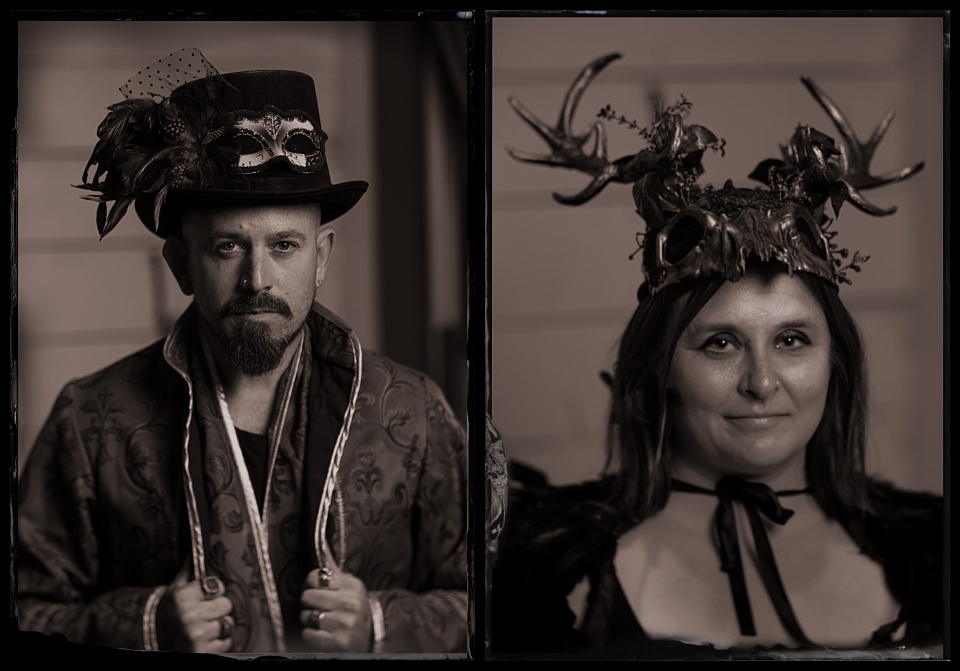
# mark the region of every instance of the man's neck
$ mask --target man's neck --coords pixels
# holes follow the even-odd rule
[[[289,367],[301,344],[301,335],[296,336],[286,349],[280,363],[273,371],[261,376],[253,376],[245,374],[236,368],[215,341],[201,329],[202,337],[206,337],[219,376],[234,425],[241,430],[256,434],[266,434],[269,428],[277,390],[281,379]]]

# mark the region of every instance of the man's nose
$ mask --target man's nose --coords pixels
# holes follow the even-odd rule
[[[271,288],[271,283],[269,277],[269,269],[265,253],[255,248],[248,255],[243,270],[241,280],[241,288],[246,291],[252,293],[259,293],[267,290]]]

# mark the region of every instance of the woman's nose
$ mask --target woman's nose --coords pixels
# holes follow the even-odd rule
[[[765,352],[749,351],[744,359],[744,370],[741,376],[739,388],[740,393],[762,400],[768,398],[780,388],[781,383],[777,375],[769,354]]]

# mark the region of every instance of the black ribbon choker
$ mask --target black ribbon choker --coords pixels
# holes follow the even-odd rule
[[[778,570],[773,552],[760,513],[773,522],[783,526],[794,512],[782,507],[778,497],[808,493],[810,489],[775,491],[765,484],[746,481],[739,477],[731,476],[720,480],[713,491],[675,479],[672,483],[673,490],[717,496],[719,501],[712,529],[713,539],[721,558],[721,570],[728,574],[730,585],[741,633],[746,636],[756,636],[756,630],[748,596],[738,538],[738,531],[733,503],[735,499],[743,505],[749,520],[757,553],[759,573],[779,617],[787,632],[802,645],[813,645],[803,632],[792,608]]]

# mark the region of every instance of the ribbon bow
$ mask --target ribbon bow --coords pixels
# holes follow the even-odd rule
[[[739,544],[738,531],[733,501],[739,501],[746,511],[752,532],[757,553],[759,573],[779,617],[786,630],[802,645],[812,645],[800,626],[787,596],[763,522],[761,514],[776,524],[784,525],[794,513],[780,504],[779,496],[807,493],[808,489],[777,492],[763,483],[748,482],[734,475],[720,480],[713,491],[673,479],[673,490],[718,496],[719,501],[713,524],[713,539],[721,558],[721,570],[728,574],[741,634],[755,637],[756,630],[748,596]]]

